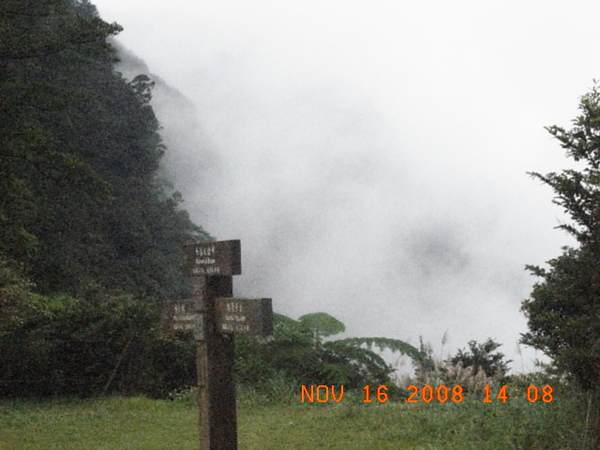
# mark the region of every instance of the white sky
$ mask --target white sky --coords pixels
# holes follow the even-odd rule
[[[554,124],[568,127],[577,113],[578,99],[600,74],[600,3],[595,1],[327,1],[191,1],[94,0],[103,19],[125,26],[118,39],[147,63],[152,71],[192,100],[198,113],[198,155],[188,155],[173,147],[167,159],[193,218],[220,240],[242,239],[243,275],[235,280],[237,295],[272,297],[275,310],[293,317],[324,310],[346,323],[348,336],[389,336],[417,344],[420,335],[438,350],[445,330],[449,336],[444,353],[466,347],[469,340],[497,339],[515,371],[531,368],[534,352],[523,349],[523,359],[516,353],[519,334],[526,331],[525,319],[518,309],[535,281],[523,270],[525,264],[540,264],[558,254],[569,238],[555,228],[563,214],[551,203],[552,191],[526,175],[527,171],[547,172],[568,167],[563,151],[542,127]]]

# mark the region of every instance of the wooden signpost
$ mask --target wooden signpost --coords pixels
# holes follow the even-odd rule
[[[186,274],[191,277],[194,287],[194,298],[165,302],[163,321],[165,329],[169,331],[194,331],[197,349],[198,395],[200,427],[200,450],[237,450],[237,433],[235,391],[233,333],[242,333],[267,336],[273,333],[271,299],[232,298],[232,275],[241,275],[241,248],[239,239],[185,246],[186,263],[185,268]]]

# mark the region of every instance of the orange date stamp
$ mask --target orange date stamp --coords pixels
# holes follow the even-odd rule
[[[519,388],[509,389],[508,385],[503,385],[496,389],[489,385],[483,387],[483,403],[492,403],[514,401],[524,399],[531,403],[541,402],[550,403],[554,401],[554,389],[549,384],[541,387],[531,385],[526,388]],[[442,385],[436,387],[425,385],[419,388],[415,384],[407,387],[408,394],[405,403],[429,403],[433,402],[444,403],[448,402],[459,403],[465,399],[465,391],[462,386],[456,385],[449,387]],[[301,401],[326,403],[332,401],[338,403],[344,398],[344,385],[309,385],[301,385]],[[388,388],[383,385],[376,387],[368,385],[363,387],[364,393],[364,403],[370,403],[374,401],[384,403],[388,401]]]

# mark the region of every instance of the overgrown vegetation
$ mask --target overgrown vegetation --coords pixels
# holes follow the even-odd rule
[[[420,349],[424,357],[420,359],[414,360],[416,376],[403,380],[402,385],[407,386],[411,384],[419,386],[429,385],[435,387],[442,386],[453,386],[458,385],[463,387],[466,393],[481,392],[482,388],[487,385],[497,388],[504,384],[509,383],[513,378],[508,375],[510,360],[506,360],[503,354],[495,351],[502,345],[489,338],[483,343],[479,343],[473,340],[468,343],[469,350],[461,349],[453,356],[449,356],[446,360],[435,358],[430,345],[424,344],[421,339]]]
[[[129,82],[113,69],[117,56],[106,39],[122,29],[117,25],[103,22],[89,2],[81,0],[7,0],[0,5],[0,196],[0,255],[23,268],[26,276],[34,282],[36,293],[80,295],[92,286],[160,299],[185,293],[187,286],[181,271],[181,245],[187,241],[209,238],[200,228],[194,225],[180,205],[181,200],[159,176],[159,163],[165,150],[158,132],[159,126],[150,104],[152,83],[144,73]]]
[[[180,355],[190,340],[163,336],[158,332],[161,300],[188,296],[190,287],[181,270],[183,243],[210,240],[210,236],[190,221],[180,197],[159,174],[159,164],[165,150],[158,132],[159,126],[150,104],[152,83],[144,73],[129,81],[113,70],[117,55],[106,39],[121,31],[120,25],[105,23],[87,0],[8,0],[0,2],[0,231],[0,395],[95,395],[105,392],[144,392],[156,395],[188,380],[189,368]]]
[[[385,384],[392,388],[396,385],[393,379],[394,369],[374,350],[390,350],[418,359],[424,356],[420,351],[411,345],[400,340],[385,338],[357,338],[331,339],[345,330],[345,325],[325,312],[305,314],[297,320],[275,313],[274,324],[274,338],[269,342],[261,342],[251,337],[236,336],[236,365],[238,381],[259,391],[270,389],[273,383],[295,387],[306,384],[344,385],[349,388],[356,388],[369,384]]]
[[[195,377],[194,344],[190,337],[169,337],[159,332],[161,305],[151,298],[138,298],[124,294],[108,294],[99,289],[76,298],[64,295],[48,297],[27,293],[28,311],[27,318],[6,320],[0,336],[0,396],[55,396],[66,395],[89,396],[117,392],[124,394],[144,393],[154,396],[163,396],[172,389],[190,382]]]

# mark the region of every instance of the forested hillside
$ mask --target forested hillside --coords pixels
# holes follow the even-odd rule
[[[153,331],[158,325],[161,300],[189,295],[187,283],[181,272],[181,247],[184,243],[207,240],[211,237],[191,221],[181,204],[182,199],[159,174],[159,163],[166,150],[159,133],[159,124],[150,105],[153,84],[145,74],[129,81],[113,69],[118,56],[106,39],[119,33],[120,25],[104,23],[88,0],[3,0],[0,7],[0,395],[34,391],[40,393],[69,391],[89,393],[110,389],[118,373],[129,372],[132,381],[139,373],[142,362],[127,366],[127,357],[137,346],[138,356],[153,354],[150,349],[162,343]],[[122,381],[121,389],[135,389]]]

